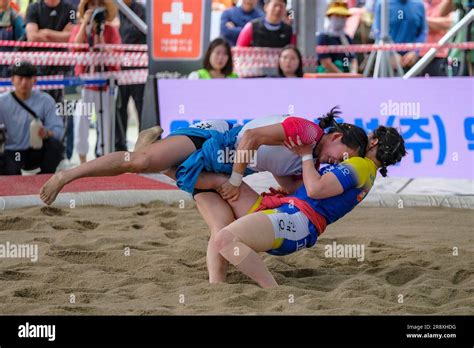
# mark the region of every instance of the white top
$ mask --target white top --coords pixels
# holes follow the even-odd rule
[[[301,175],[302,171],[302,160],[299,156],[284,146],[280,145],[275,146],[265,145],[261,145],[257,151],[256,158],[253,159],[253,163],[249,163],[249,168],[255,171],[260,172],[268,171],[277,176]],[[245,124],[237,137],[236,144],[235,146],[237,147],[244,133],[248,129],[252,129],[264,126],[281,123],[290,116],[286,115],[278,115],[276,116],[271,116],[255,119]]]

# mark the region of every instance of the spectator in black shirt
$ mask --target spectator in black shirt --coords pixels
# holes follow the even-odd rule
[[[346,34],[344,30],[347,18],[351,16],[346,3],[343,1],[333,1],[328,7],[326,14],[329,18],[329,30],[318,35],[317,45],[325,46],[336,45],[348,45],[352,44],[352,39]],[[317,69],[318,73],[358,73],[358,67],[357,60],[354,53],[350,52],[345,53],[326,53],[318,55],[318,59],[319,65]]]
[[[29,5],[26,16],[26,28],[28,41],[41,42],[68,42],[75,16],[75,10],[71,5],[61,0],[42,0]]]
[[[68,42],[76,16],[76,10],[71,4],[64,0],[41,0],[29,5],[26,14],[26,35],[27,41],[34,42]],[[65,67],[45,66],[38,68],[38,76],[58,75],[71,76],[73,72],[72,67]],[[73,149],[72,146],[73,130],[72,118],[67,115],[58,115],[62,117],[66,127],[67,159],[71,158]],[[64,100],[64,93],[63,89],[44,90],[52,96],[57,104],[62,104]],[[68,51],[65,49],[39,49],[43,51]],[[62,108],[67,110],[70,108]],[[36,51],[36,49],[31,50]]]
[[[78,9],[78,6],[80,2],[80,0],[64,0],[69,4],[76,10]]]
[[[282,48],[289,44],[295,44],[292,27],[284,22],[284,18],[286,17],[286,10],[287,0],[265,0],[265,17],[253,20],[245,25],[239,35],[237,42],[237,47],[261,47]]]
[[[139,123],[141,123],[141,115],[143,107],[143,101],[145,85],[141,84],[139,85],[124,85],[119,87],[120,92],[120,96],[117,107],[118,112],[116,120],[115,135],[116,133],[115,148],[116,151],[127,151],[126,137],[128,120],[128,103],[130,98],[133,98],[138,114]],[[147,44],[146,35],[139,30],[121,11],[120,14],[120,32],[123,44]],[[139,17],[146,23],[146,16],[145,7],[140,3],[135,0],[124,0],[125,4]],[[133,68],[122,67],[123,70],[133,70]]]
[[[27,40],[33,42],[62,42],[67,43],[75,20],[75,11],[71,5],[61,0],[42,0],[29,5],[27,10],[26,19],[26,32]],[[55,67],[49,66],[38,69],[38,75],[46,75],[67,74],[71,71],[71,67]],[[63,95],[62,90],[49,90],[48,92],[55,100],[57,104],[63,102]],[[48,51],[66,51],[59,49],[51,49]]]

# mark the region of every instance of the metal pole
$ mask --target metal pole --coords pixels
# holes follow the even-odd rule
[[[376,58],[374,70],[374,74],[373,77],[375,78],[379,78],[380,74],[381,60],[382,58],[381,53],[382,55],[382,50],[381,52],[380,50],[376,52]]]
[[[325,15],[327,8],[327,3],[324,1],[314,1],[315,3],[316,8],[315,19],[316,30],[315,31],[319,33],[324,32],[324,26],[326,15]]]
[[[389,9],[388,0],[382,0],[381,3],[381,30],[380,37],[384,42],[388,40],[389,34],[388,30],[389,24]]]
[[[124,0],[116,0],[117,5],[121,12],[139,29],[142,33],[147,34],[147,24],[130,9],[123,1]]]
[[[417,75],[426,68],[426,67],[432,60],[435,56],[439,48],[431,48],[407,73],[403,76],[404,80]],[[470,22],[474,19],[474,8],[465,16],[454,26],[439,40],[438,44],[445,44],[456,35],[459,31],[468,26]]]
[[[404,71],[401,65],[401,59],[397,52],[391,51],[389,56],[394,58],[394,59],[396,63],[397,74],[399,77],[403,76]]]
[[[374,64],[375,58],[377,53],[376,51],[372,51],[371,53],[370,51],[369,57],[368,59],[363,73],[364,77],[368,77]]]
[[[315,17],[317,9],[315,1],[303,0],[299,0],[295,3],[297,12],[296,21],[298,39],[297,40],[298,46],[303,56],[315,56],[316,36],[315,37],[316,30],[316,21]]]
[[[116,128],[116,110],[117,90],[118,90],[116,78],[112,75],[109,79],[109,96],[108,101],[109,101],[110,123],[111,121],[110,128],[111,130],[109,142],[109,153],[115,152],[115,137],[116,131],[115,126]],[[126,140],[126,133],[125,138]]]
[[[382,0],[381,5],[381,31],[380,36],[382,45],[383,44],[389,41],[389,9],[388,0]],[[384,51],[380,51],[378,55],[381,58],[377,57],[380,61],[380,64],[378,64],[378,68],[377,77],[388,77],[388,69],[392,68],[388,66],[387,57]],[[377,68],[377,63],[376,66]]]

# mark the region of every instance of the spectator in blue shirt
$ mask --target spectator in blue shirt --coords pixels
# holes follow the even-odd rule
[[[25,24],[23,19],[10,5],[10,0],[0,0],[0,38],[3,40],[19,40],[24,37],[25,31]]]
[[[57,114],[54,99],[43,91],[32,90],[36,80],[36,67],[27,62],[21,62],[12,68],[12,82],[15,88],[14,92],[0,95],[0,123],[6,128],[6,138],[4,154],[0,155],[0,175],[20,175],[22,169],[29,170],[40,168],[42,174],[54,173],[62,158],[63,148],[62,144],[63,130],[63,121]],[[41,137],[43,145],[38,149],[32,149],[30,138],[30,129],[36,129],[37,133],[33,137]],[[41,121],[40,127],[31,128],[32,121],[37,118]],[[26,108],[21,105],[22,102]]]
[[[388,1],[389,7],[389,34],[394,43],[422,43],[426,41],[428,28],[426,21],[425,10],[424,5],[422,0],[383,0]],[[404,51],[398,52],[401,60],[401,64],[403,68],[409,68],[415,64],[419,57],[418,49],[410,51]],[[381,39],[381,0],[377,0],[375,6],[373,32],[376,40]]]
[[[226,10],[222,13],[221,20],[221,27],[220,25],[221,36],[227,40],[231,46],[235,46],[239,35],[244,26],[249,22],[254,19],[264,17],[264,12],[257,7],[257,0],[242,0],[241,6],[237,7],[230,8]]]
[[[22,18],[10,5],[10,0],[0,0],[0,40],[4,40],[19,41],[24,37],[25,33],[25,26],[24,22]],[[10,76],[9,70],[8,66],[2,65],[4,66],[0,66],[0,77],[6,78]],[[13,51],[13,47],[9,46],[0,47],[0,52],[4,52]]]

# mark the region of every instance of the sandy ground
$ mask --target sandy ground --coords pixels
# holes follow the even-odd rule
[[[65,209],[38,207],[0,212],[0,243],[31,243],[39,246],[39,259],[36,263],[26,259],[0,258],[0,314],[128,314],[151,315],[186,314],[440,314],[474,314],[474,213],[470,210],[423,208],[388,209],[360,207],[329,228],[314,247],[285,257],[263,256],[280,286],[271,290],[263,290],[233,268],[229,272],[228,284],[208,285],[205,257],[208,234],[206,226],[192,203],[183,208],[157,203],[130,208],[96,207]],[[365,248],[365,260],[360,263],[357,259],[325,257],[326,245],[341,244],[362,244]]]

